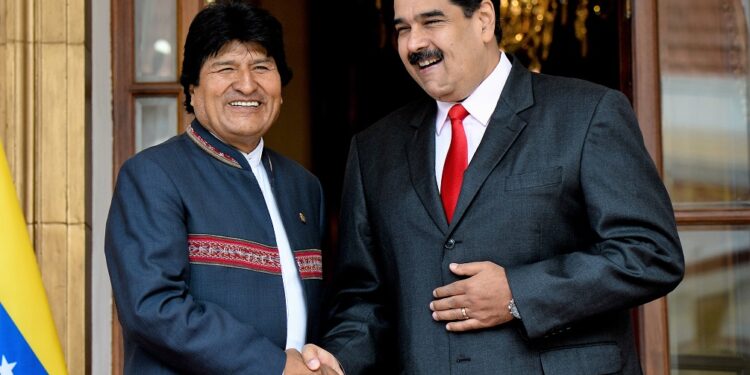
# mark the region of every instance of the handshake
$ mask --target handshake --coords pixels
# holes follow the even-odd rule
[[[325,350],[313,344],[306,344],[302,349],[302,353],[294,349],[286,349],[286,356],[287,359],[283,374],[286,375],[309,374],[338,375],[345,375],[337,360],[334,356]]]

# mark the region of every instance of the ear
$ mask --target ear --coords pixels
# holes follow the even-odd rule
[[[193,103],[195,95],[194,96],[195,86],[193,85],[189,85],[190,103],[191,106],[194,105]]]
[[[490,0],[483,0],[478,8],[475,13],[481,23],[482,27],[482,40],[486,43],[490,43],[495,37],[494,33],[495,27],[497,20],[496,10]]]

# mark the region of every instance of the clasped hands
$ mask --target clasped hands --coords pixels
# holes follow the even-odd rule
[[[308,348],[315,345],[309,344],[303,348],[303,352],[309,352],[308,356],[319,356],[319,359],[305,361],[301,353],[295,349],[286,349],[286,363],[283,374],[284,375],[320,374],[325,375],[344,375],[337,361],[333,356],[321,349],[324,353],[319,353],[312,354]],[[329,363],[333,363],[332,367]],[[329,355],[327,358],[325,354]]]
[[[452,273],[466,278],[438,288],[433,291],[434,300],[430,303],[429,307],[432,312],[432,318],[437,321],[447,321],[446,330],[454,332],[460,332],[483,329],[506,323],[512,319],[507,306],[508,302],[512,297],[506,276],[504,268],[490,261],[458,264],[453,262],[449,266]],[[335,357],[324,349],[312,344],[308,344],[303,347],[301,355],[309,370],[317,371],[323,369],[328,369],[339,375],[344,375],[343,371]]]

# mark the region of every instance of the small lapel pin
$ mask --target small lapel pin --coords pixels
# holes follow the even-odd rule
[[[299,218],[302,223],[305,224],[306,224],[306,219],[305,215],[301,212],[299,214]]]

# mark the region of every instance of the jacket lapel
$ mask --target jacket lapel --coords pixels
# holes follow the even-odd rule
[[[423,111],[412,118],[413,122],[410,126],[417,127],[413,139],[407,145],[407,157],[412,183],[423,205],[434,222],[442,232],[446,232],[448,225],[439,195],[435,174],[435,126],[436,106],[432,100],[422,106]]]
[[[531,74],[518,60],[513,59],[513,66],[496,108],[491,118],[482,140],[465,173],[461,190],[454,215],[448,231],[452,231],[465,213],[489,175],[495,168],[505,155],[525,127],[527,122],[517,115],[534,104],[531,80]]]
[[[264,148],[261,161],[265,169],[278,211],[290,246],[293,251],[301,248],[298,231],[293,229],[297,223],[292,220],[294,216],[295,209],[302,206],[296,201],[297,196],[284,188],[291,186],[292,182],[288,181],[288,171],[277,169],[277,163],[274,162],[274,155],[266,148]]]

